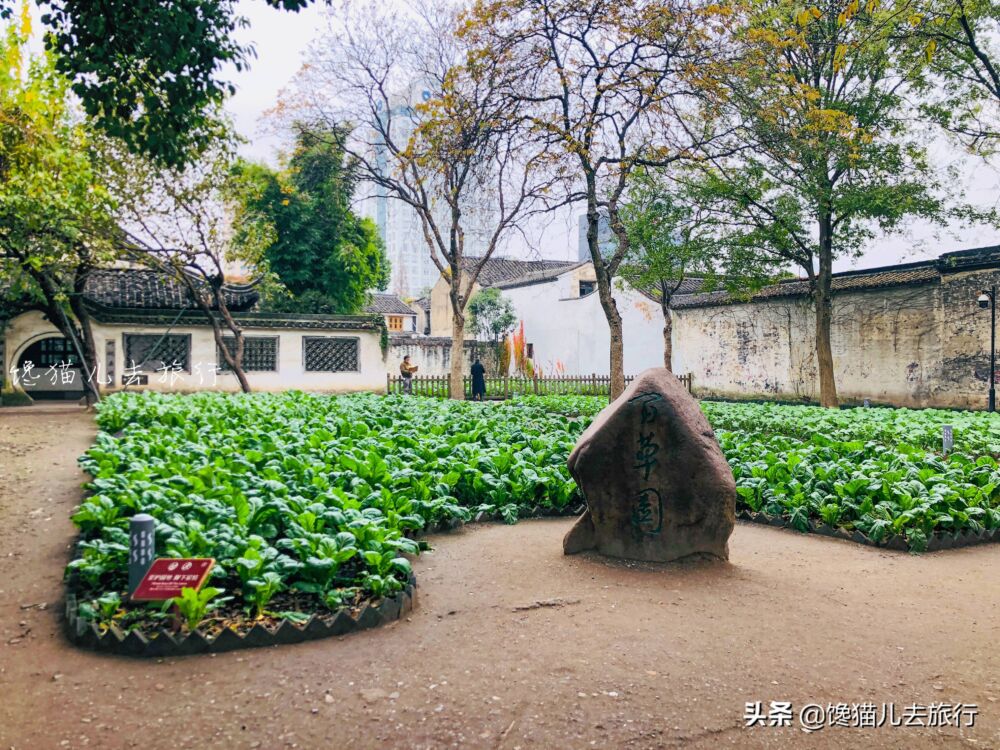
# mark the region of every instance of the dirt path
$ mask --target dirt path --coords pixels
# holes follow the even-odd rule
[[[473,527],[433,539],[436,551],[418,560],[419,606],[409,619],[384,629],[297,646],[155,662],[98,656],[69,646],[60,632],[61,571],[73,532],[66,515],[79,498],[76,458],[93,438],[88,416],[63,409],[54,413],[0,411],[0,748],[283,748],[536,748],[783,747],[1000,747],[1000,545],[913,557],[756,526],[738,526],[731,542],[731,564],[662,567],[611,565],[594,558],[562,556],[560,541],[571,522],[564,520]],[[817,732],[743,726],[744,703],[757,700],[808,703],[894,702],[900,714],[909,703],[977,703],[980,712],[974,728],[823,729]]]

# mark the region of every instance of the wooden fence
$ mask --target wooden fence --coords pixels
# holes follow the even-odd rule
[[[564,376],[529,378],[519,377],[486,377],[486,400],[504,400],[515,395],[608,395],[610,391],[610,376],[599,376],[594,374],[589,376]],[[415,395],[447,398],[450,394],[449,376],[412,376],[410,392]],[[404,394],[404,378],[387,374],[387,394]],[[688,373],[676,376],[691,393],[693,388],[693,375]],[[463,377],[466,398],[471,399],[471,377]],[[627,386],[634,378],[628,375],[625,379]]]

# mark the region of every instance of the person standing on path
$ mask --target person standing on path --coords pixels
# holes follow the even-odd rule
[[[400,372],[402,377],[403,389],[404,394],[412,395],[412,382],[413,374],[417,372],[419,368],[410,362],[410,355],[405,355],[400,366]]]
[[[485,369],[477,357],[471,368],[472,382],[472,400],[477,401],[483,401],[486,393],[485,374]]]

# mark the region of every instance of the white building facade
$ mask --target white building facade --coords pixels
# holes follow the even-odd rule
[[[92,316],[98,363],[95,373],[81,369],[75,348],[40,311],[28,310],[4,322],[0,329],[0,383],[7,392],[14,389],[36,399],[77,399],[84,394],[84,377],[96,383],[102,392],[151,390],[175,392],[240,390],[238,381],[226,365],[204,313],[179,304],[181,297],[177,284],[150,271],[108,270],[93,272],[84,296]],[[246,289],[232,293],[230,305],[244,335],[244,370],[253,390],[272,391],[295,389],[333,393],[384,389],[388,346],[384,322],[374,315],[348,316],[262,313],[249,310],[256,301],[256,294]]]
[[[484,287],[495,287],[512,303],[519,325],[523,324],[530,357],[541,375],[607,375],[610,371],[610,332],[597,292],[596,275],[591,261],[572,262],[539,260],[521,260],[493,257],[485,264],[473,293]],[[623,320],[624,366],[627,375],[633,375],[663,363],[663,316],[658,300],[625,285],[617,285],[613,293]],[[438,338],[451,335],[451,312],[447,282],[440,278],[430,294],[430,334]],[[478,259],[467,258],[467,265],[472,266]],[[467,338],[473,338],[471,327],[467,327]]]
[[[511,300],[518,318],[524,324],[525,340],[529,343],[535,366],[544,375],[607,375],[610,371],[610,331],[596,288],[596,279],[592,263],[586,261],[555,276],[536,281],[514,281],[497,285],[505,296]],[[622,284],[613,292],[623,324],[624,370],[628,376],[663,364],[663,320],[660,304],[644,294]]]

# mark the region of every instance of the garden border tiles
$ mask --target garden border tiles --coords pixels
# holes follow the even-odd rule
[[[78,646],[107,653],[143,657],[162,657],[224,652],[239,649],[282,645],[338,636],[387,624],[409,614],[416,605],[416,577],[411,573],[404,590],[374,606],[367,602],[353,617],[346,607],[333,615],[313,615],[301,626],[286,620],[272,631],[259,625],[242,635],[228,628],[212,638],[198,629],[186,636],[180,636],[160,627],[151,637],[135,631],[126,634],[114,625],[102,632],[96,624],[79,617],[76,577],[71,574],[65,585],[65,610],[66,632],[70,641]],[[502,515],[480,512],[467,522],[455,518],[431,524],[421,530],[422,534],[451,532],[474,522],[504,522]],[[587,506],[556,510],[537,506],[528,510],[519,510],[518,519],[551,517],[555,518],[580,515]],[[77,547],[71,560],[81,556]]]
[[[97,625],[78,616],[78,600],[75,581],[66,581],[65,620],[67,636],[77,646],[113,654],[141,657],[163,657],[225,652],[237,649],[276,646],[338,636],[387,624],[400,619],[412,611],[416,603],[416,578],[411,574],[403,590],[375,604],[367,602],[354,614],[346,607],[331,616],[314,614],[301,626],[285,619],[273,630],[258,624],[243,635],[229,628],[213,637],[198,629],[184,636],[161,628],[150,634],[133,631],[126,634],[113,625],[103,632]]]
[[[803,532],[793,526],[783,516],[773,516],[762,512],[757,513],[743,509],[737,509],[736,517],[750,522],[784,528],[801,533],[813,533],[854,542],[865,545],[893,551],[908,552],[911,548],[903,535],[894,535],[876,542],[858,530],[851,532],[844,529],[831,527],[824,523],[809,522],[810,528],[808,532]],[[955,534],[935,534],[929,538],[926,548],[919,552],[931,552],[1000,541],[1000,529],[985,529],[978,533],[962,532]]]

